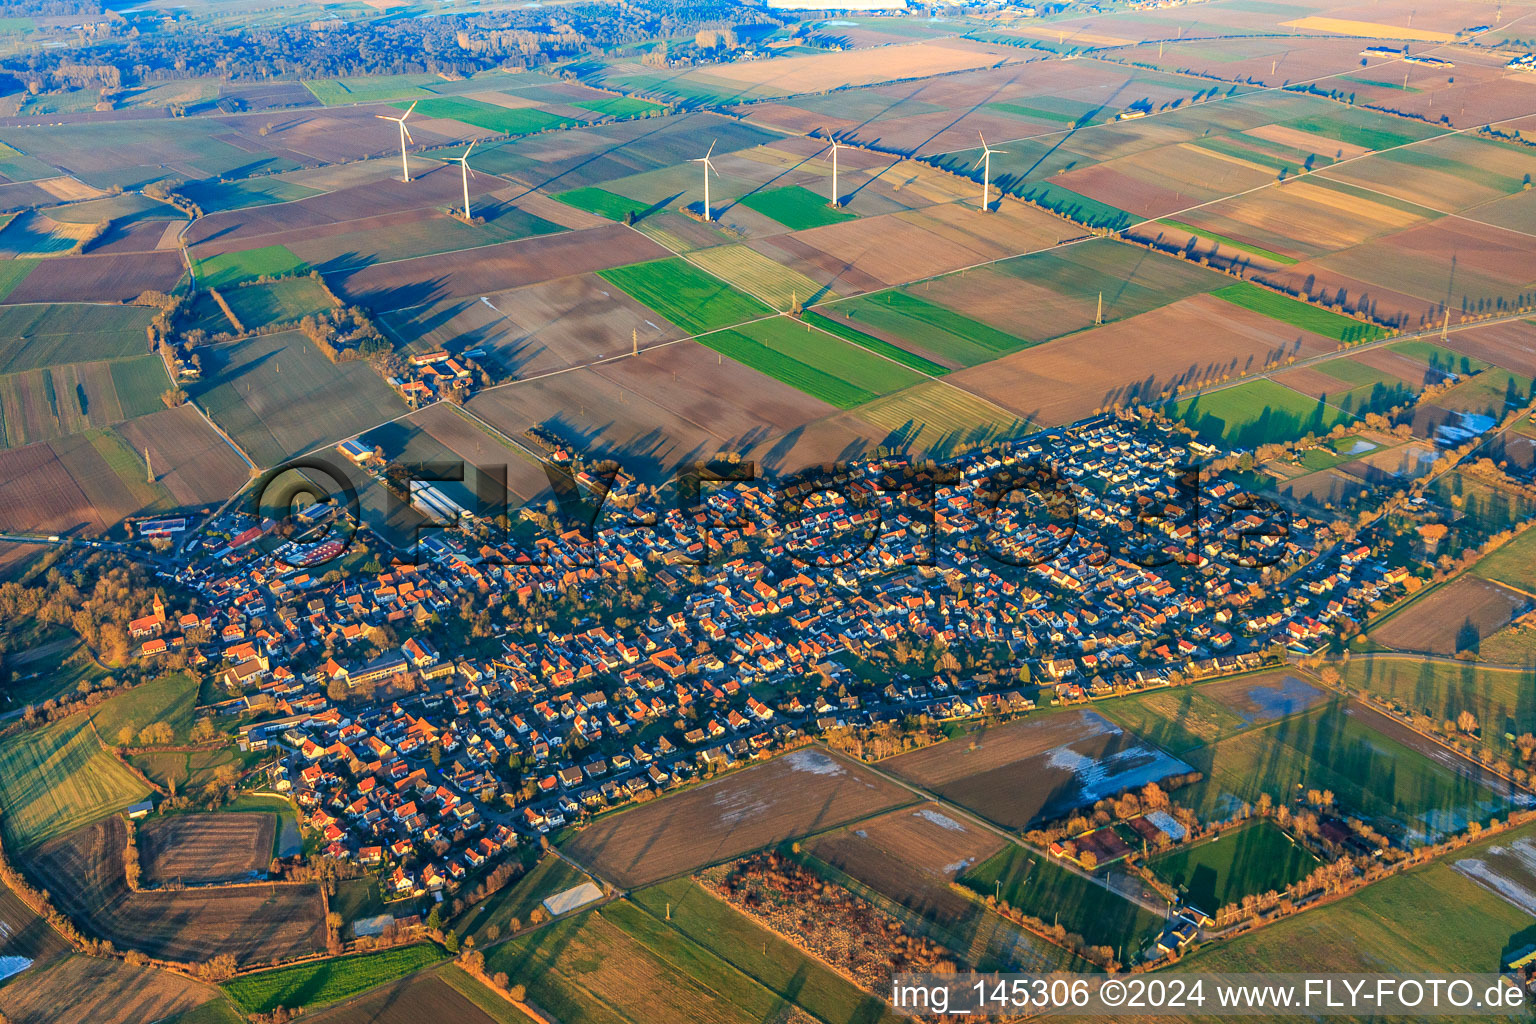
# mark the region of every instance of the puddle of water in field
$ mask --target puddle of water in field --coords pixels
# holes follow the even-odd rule
[[[818,775],[835,776],[846,774],[846,770],[843,765],[824,753],[812,750],[800,750],[787,755],[783,760],[794,771],[806,772]]]
[[[927,808],[915,811],[915,816],[921,818],[946,830],[961,832],[967,831],[965,826],[937,811]]]

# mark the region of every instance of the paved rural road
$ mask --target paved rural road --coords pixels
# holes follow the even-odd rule
[[[866,762],[859,761],[859,767],[926,800],[934,803],[1036,856],[1047,856],[1029,845],[1016,835],[933,793]],[[1055,864],[1107,890],[1122,896],[1146,910],[1165,918],[1169,908],[1165,900],[1152,901],[1141,897],[1142,884],[1136,882],[1133,892],[1130,888],[1122,889],[1068,861],[1058,859]],[[830,750],[827,746],[818,741],[818,745]]]

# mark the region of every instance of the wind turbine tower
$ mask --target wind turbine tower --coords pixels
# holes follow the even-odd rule
[[[979,166],[983,167],[982,192],[980,209],[984,212],[989,211],[990,193],[990,158],[994,153],[1002,155],[1007,152],[993,149],[987,144],[983,135],[979,131],[978,134],[982,143],[983,153],[972,170]]]
[[[409,173],[406,148],[407,140],[414,142],[405,123],[419,101],[414,101],[406,111],[398,118],[380,114],[375,117],[396,122],[399,128],[402,165],[403,181],[409,183],[411,179]]]
[[[696,158],[691,161],[703,164],[704,175],[704,195],[703,218],[706,222],[712,221],[709,192],[709,176],[711,172],[718,174],[713,167],[710,158],[718,140],[714,140],[703,158]]]
[[[838,153],[840,146],[835,137],[832,141],[832,178],[831,207],[840,208],[840,195],[838,187]]]
[[[457,158],[453,158],[453,162],[459,162],[461,166],[461,174],[463,185],[464,214],[466,221],[471,218],[468,184],[469,179],[474,176],[467,162],[469,155],[477,141],[473,139],[463,155]]]

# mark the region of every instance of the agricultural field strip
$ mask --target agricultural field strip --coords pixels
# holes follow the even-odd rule
[[[858,346],[859,348],[892,364],[918,374],[930,381],[944,385],[980,401],[1011,417],[1014,413],[990,399],[971,391],[942,377],[934,376],[877,350]],[[680,257],[696,268],[720,281],[728,287],[735,287],[704,265],[691,258],[689,253],[679,253]],[[802,320],[806,325],[836,342],[855,344],[813,322]],[[756,320],[710,331],[681,340],[694,340],[699,337],[736,329],[747,324],[775,319],[777,317],[763,317]],[[650,348],[659,348],[676,342],[662,342]],[[608,358],[625,358],[621,356]],[[631,230],[637,230],[631,225]]]

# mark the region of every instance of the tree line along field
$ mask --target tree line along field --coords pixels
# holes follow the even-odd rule
[[[590,877],[559,856],[552,854],[543,857],[527,873],[510,885],[468,909],[452,924],[462,936],[472,937],[482,945],[491,940],[489,929],[494,928],[504,935],[512,934],[511,922],[528,923],[533,912],[545,898],[590,881]]]
[[[1356,343],[1376,340],[1385,334],[1384,329],[1376,325],[1340,315],[1244,282],[1240,282],[1215,290],[1212,294],[1224,300],[1265,315],[1298,328],[1346,343]]]

